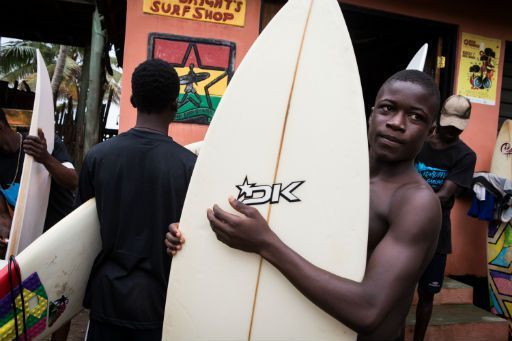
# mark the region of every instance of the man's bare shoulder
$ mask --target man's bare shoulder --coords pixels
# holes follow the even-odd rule
[[[437,196],[432,189],[423,179],[407,182],[397,187],[394,192],[392,196],[392,201],[400,204],[404,201],[414,200],[415,201],[425,201],[426,205],[429,201],[438,202]]]
[[[391,198],[390,209],[390,215],[389,219],[393,222],[392,226],[409,229],[411,224],[415,226],[414,231],[420,235],[425,233],[432,234],[433,229],[439,231],[441,224],[441,210],[440,201],[429,185],[422,181],[413,181],[402,185],[397,188]]]

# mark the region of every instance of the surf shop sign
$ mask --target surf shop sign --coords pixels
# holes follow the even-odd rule
[[[245,17],[247,0],[144,0],[143,9],[145,13],[193,20],[207,22],[244,27],[245,23]]]

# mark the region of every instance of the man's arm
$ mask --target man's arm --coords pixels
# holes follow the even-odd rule
[[[450,198],[459,195],[466,190],[471,189],[473,176],[476,163],[476,154],[472,151],[465,153],[462,157],[458,159],[453,167],[450,171],[443,185],[437,193],[441,201],[442,206],[451,201]]]
[[[451,198],[458,194],[459,188],[459,186],[450,180],[446,179],[448,180],[445,180],[442,186],[436,193],[437,196],[440,202],[442,207],[444,207],[450,204],[451,200]]]
[[[94,177],[94,158],[90,151],[85,157],[83,161],[80,173],[78,188],[77,194],[75,200],[75,206],[76,208],[95,196]]]
[[[389,229],[370,257],[363,281],[359,283],[340,277],[314,266],[283,243],[270,229],[264,219],[257,210],[230,198],[230,204],[244,216],[238,216],[227,213],[216,206],[208,212],[208,218],[218,239],[231,247],[250,252],[257,252],[284,274],[293,285],[315,304],[335,318],[360,334],[371,334],[382,322],[406,291],[413,287],[433,253],[441,221],[439,202],[432,191],[413,189],[407,191],[393,200],[392,208],[389,214]],[[437,227],[433,233],[432,225]],[[310,235],[314,239],[314,230]]]
[[[23,148],[25,153],[33,157],[35,161],[43,164],[50,174],[53,180],[61,186],[72,191],[76,190],[78,183],[78,176],[74,168],[68,168],[60,162],[54,157],[48,153],[46,141],[44,134],[40,128],[38,131],[38,136],[27,136],[23,144]]]
[[[456,163],[449,173],[441,188],[436,193],[441,203],[441,206],[444,207],[451,204],[452,198],[459,195],[465,189],[471,189],[472,180],[476,162],[476,153],[472,152],[465,154],[462,158],[458,159]]]

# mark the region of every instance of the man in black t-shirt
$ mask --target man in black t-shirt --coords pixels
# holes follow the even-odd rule
[[[47,212],[44,227],[45,231],[63,218],[72,211],[74,200],[73,192],[76,188],[78,183],[78,176],[74,168],[70,157],[62,140],[56,136],[53,151],[50,155],[47,151],[46,139],[43,132],[40,128],[37,136],[25,136],[12,130],[7,120],[4,112],[0,108],[0,185],[1,189],[0,194],[10,207],[14,209],[24,161],[25,154],[32,156],[36,162],[43,164],[52,178]],[[8,236],[10,226],[0,226],[0,245]]]
[[[164,239],[170,223],[179,221],[196,158],[194,154],[176,143],[167,134],[169,125],[176,114],[179,89],[179,76],[169,63],[159,60],[148,60],[137,67],[132,76],[132,104],[137,110],[137,122],[134,128],[92,148],[85,158],[79,179],[78,204],[82,203],[95,196],[100,225],[102,248],[93,265],[84,300],[84,306],[90,309],[90,322],[87,340],[161,340],[166,295],[171,259],[167,256]]]
[[[446,100],[442,107],[438,127],[435,134],[427,140],[416,160],[416,169],[433,189],[436,193],[441,203],[442,211],[442,224],[435,255],[420,279],[418,286],[418,293],[419,299],[416,311],[416,324],[414,336],[415,341],[423,340],[432,312],[434,295],[440,291],[442,286],[447,255],[452,252],[451,237],[451,228],[450,213],[454,204],[455,196],[465,189],[470,189],[476,161],[476,155],[473,150],[464,143],[459,137],[468,124],[471,110],[471,105],[468,99],[459,95],[453,95]]]

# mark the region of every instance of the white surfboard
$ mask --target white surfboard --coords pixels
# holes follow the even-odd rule
[[[83,298],[93,262],[101,248],[101,242],[95,200],[91,199],[63,219],[31,244],[16,257],[21,274],[22,285],[24,289],[25,310],[28,339],[40,339],[56,330],[78,313],[82,308]],[[15,338],[15,322],[12,310],[9,279],[7,265],[0,272],[0,340],[11,340]],[[21,336],[23,332],[22,324],[23,318],[21,308],[21,297],[17,290],[15,294],[18,310],[18,328]],[[17,279],[15,275],[10,275],[13,280]]]
[[[495,174],[503,178],[512,179],[512,120],[505,120],[502,125],[498,134],[495,146],[491,164],[491,173]]]
[[[47,210],[51,180],[49,173],[43,165],[37,162],[30,155],[25,155],[25,160],[23,166],[19,193],[11,226],[8,246],[6,254],[6,259],[11,255],[16,255],[42,234]],[[54,116],[53,97],[49,75],[41,53],[37,49],[37,78],[35,98],[29,134],[37,136],[39,128],[43,130],[46,139],[48,153],[52,153],[54,145]]]
[[[204,141],[199,141],[197,142],[191,143],[187,145],[183,146],[186,148],[195,154],[195,155],[199,155],[201,149],[203,145]]]
[[[424,71],[424,68],[426,60],[428,49],[428,45],[426,42],[418,51],[408,65],[406,69],[409,70],[413,70]]]
[[[356,334],[311,303],[278,272],[257,255],[233,250],[217,241],[206,218],[206,209],[216,203],[233,213],[227,202],[228,195],[233,195],[246,203],[255,205],[283,241],[314,264],[338,275],[357,281],[362,280],[365,271],[368,226],[369,172],[365,115],[359,75],[351,42],[337,0],[292,0],[287,3],[262,33],[244,59],[227,89],[205,138],[188,191],[180,225],[187,240],[185,247],[173,260],[169,282],[162,340],[356,340]]]

